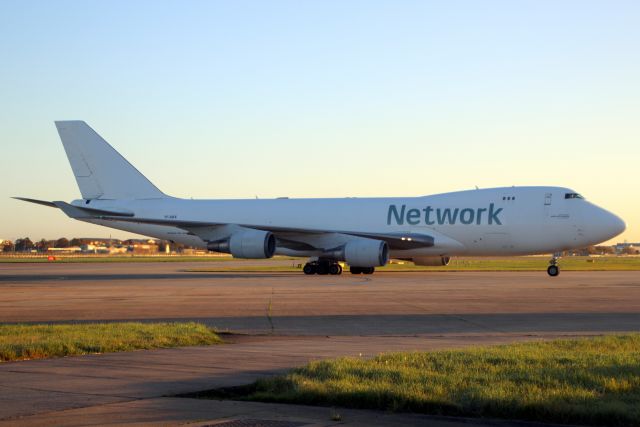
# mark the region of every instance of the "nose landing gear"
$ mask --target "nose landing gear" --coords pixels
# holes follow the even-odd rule
[[[554,277],[558,276],[560,271],[558,265],[557,265],[559,258],[559,254],[554,254],[552,258],[549,263],[550,264],[547,269],[547,272],[549,276]]]

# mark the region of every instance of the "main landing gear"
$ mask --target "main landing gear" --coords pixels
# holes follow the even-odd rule
[[[330,259],[322,259],[324,258],[316,259],[313,258],[303,266],[303,271],[305,275],[312,275],[316,274],[321,275],[338,275],[342,274],[343,270],[342,266],[337,261]],[[351,274],[373,274],[376,268],[372,267],[362,267],[350,266],[349,271],[350,269]]]
[[[375,267],[360,267],[350,266],[350,270],[351,274],[373,274],[375,270]]]
[[[550,264],[547,269],[547,272],[549,276],[553,277],[558,276],[558,275],[560,271],[558,265],[557,265],[559,257],[559,254],[554,254],[552,258],[549,263]]]
[[[320,260],[313,261],[306,263],[303,269],[304,274],[309,275],[317,274],[320,275],[338,275],[342,274],[343,270],[341,265],[337,262],[333,260],[320,259]]]

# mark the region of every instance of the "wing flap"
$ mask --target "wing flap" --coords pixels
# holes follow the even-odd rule
[[[373,233],[359,232],[344,230],[320,230],[280,227],[268,226],[249,224],[229,224],[209,222],[188,221],[168,219],[157,219],[136,217],[132,214],[119,213],[116,215],[107,211],[102,211],[95,209],[78,208],[74,206],[68,205],[72,208],[80,209],[93,216],[99,219],[130,222],[148,224],[172,226],[184,229],[197,235],[202,234],[198,231],[215,227],[229,225],[235,225],[241,227],[267,231],[270,231],[277,235],[281,233],[310,234],[318,234],[335,233],[367,238],[382,240],[388,243],[391,249],[412,249],[430,247],[434,246],[434,237],[430,235],[415,233]],[[55,201],[56,205],[64,203]],[[66,205],[64,209],[71,210]],[[74,210],[74,214],[79,213]]]

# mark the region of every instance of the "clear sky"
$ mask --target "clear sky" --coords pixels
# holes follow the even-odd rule
[[[557,185],[571,187],[625,219],[629,228],[618,240],[640,241],[640,1],[236,1],[0,1],[0,138],[2,173],[0,184],[0,238],[53,238],[61,236],[124,237],[124,233],[67,219],[60,211],[11,200],[13,194],[56,201],[77,199],[80,195],[52,121],[81,118],[95,129],[163,191],[174,196],[205,198],[388,196],[413,196],[480,187],[519,185]]]

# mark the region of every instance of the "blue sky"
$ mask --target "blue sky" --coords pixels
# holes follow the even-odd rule
[[[144,2],[0,1],[0,137],[5,180],[0,185],[0,238],[78,236],[127,236],[119,232],[71,221],[58,211],[10,200],[12,194],[67,201],[80,196],[52,122],[59,119],[84,119],[164,191],[175,196],[210,198],[421,195],[472,188],[511,185],[560,185],[574,188],[627,220],[628,230],[618,240],[640,241],[640,208],[637,181],[640,152],[640,3],[617,1],[450,1],[310,1]]]

